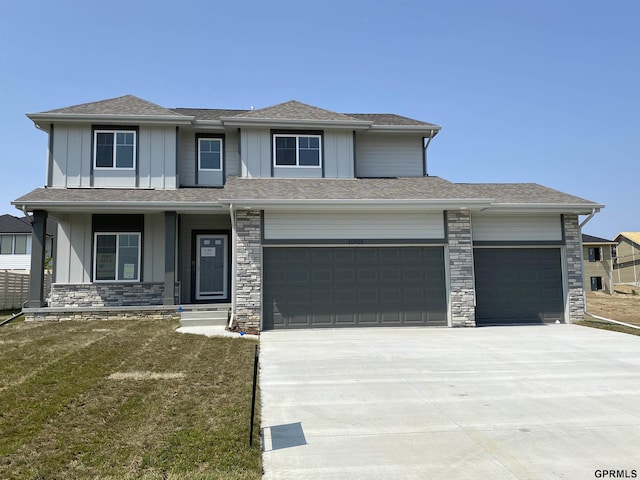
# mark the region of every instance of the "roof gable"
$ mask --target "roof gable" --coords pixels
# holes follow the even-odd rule
[[[640,232],[621,232],[616,236],[615,241],[618,242],[620,241],[620,237],[624,237],[633,242],[639,245],[640,245]]]
[[[0,233],[31,233],[32,229],[30,223],[25,219],[21,219],[8,214],[3,214],[5,215],[0,215]]]
[[[358,120],[353,117],[317,107],[294,100],[289,101],[261,109],[248,111],[234,116],[238,118],[265,119],[284,120],[303,120],[334,121],[339,122],[343,121],[352,122]]]
[[[611,240],[606,239],[599,237],[593,236],[586,234],[582,234],[582,242],[585,243],[589,243],[608,244],[612,244],[616,243]]]
[[[111,115],[134,116],[171,116],[182,117],[183,115],[179,113],[165,108],[132,95],[126,95],[120,97],[99,101],[81,104],[43,112],[43,114],[61,114],[84,115]]]

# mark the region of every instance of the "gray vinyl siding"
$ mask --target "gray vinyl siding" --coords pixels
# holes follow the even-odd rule
[[[51,166],[51,187],[136,187],[165,189],[163,188],[176,188],[175,153],[176,148],[175,127],[141,126],[136,139],[138,149],[137,170],[94,169],[92,178],[93,153],[92,148],[92,128],[91,124],[75,125],[56,124],[53,133],[52,165]]]
[[[163,189],[167,188],[171,189],[176,187],[175,155],[176,149],[176,144],[175,127],[146,127],[142,126],[139,130],[138,141],[139,142],[138,153],[139,186],[142,187]]]
[[[89,283],[91,267],[91,214],[59,214],[55,216],[58,221],[56,256],[56,266],[54,283]]]
[[[144,248],[141,256],[143,264],[143,277],[144,282],[164,282],[165,258],[165,227],[164,213],[159,214],[146,214],[144,220]]]
[[[91,125],[55,125],[52,152],[53,161],[51,175],[51,187],[79,187],[90,186],[90,176],[92,156],[91,149]]]
[[[562,234],[561,215],[556,215],[537,214],[519,215],[480,214],[472,214],[473,241],[560,241],[564,238]]]
[[[442,212],[313,212],[292,212],[265,212],[264,221],[264,235],[267,240],[289,239],[314,240],[339,239],[444,239],[444,218]]]
[[[277,167],[272,167],[272,137],[270,129],[242,129],[241,133],[242,165],[240,174],[244,177],[254,178],[259,177],[300,178],[319,178],[323,176],[329,178],[352,178],[354,174],[353,169],[353,143],[351,131],[327,130],[323,132],[323,168]]]
[[[241,176],[250,178],[271,177],[271,135],[269,129],[241,129]]]
[[[196,183],[197,158],[196,143],[196,131],[181,129],[180,134],[180,186],[223,186],[223,181],[222,172],[199,172]],[[240,173],[237,139],[237,131],[218,132],[210,132],[217,134],[224,133],[224,152],[225,176],[238,176]],[[204,133],[199,130],[198,133]]]
[[[356,136],[356,173],[358,177],[396,177],[424,176],[422,137],[413,135],[389,134],[363,134]]]

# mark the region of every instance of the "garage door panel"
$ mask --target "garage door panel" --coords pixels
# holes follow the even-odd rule
[[[444,256],[442,247],[273,247],[264,249],[264,328],[296,328],[337,326],[410,325],[446,325],[446,298],[444,280]],[[281,253],[292,250],[304,250],[304,253]]]
[[[564,317],[563,286],[560,248],[479,248],[474,250],[476,286],[476,321],[478,325],[532,323],[563,321]]]

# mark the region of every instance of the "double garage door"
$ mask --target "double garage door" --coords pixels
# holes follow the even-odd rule
[[[443,247],[272,247],[263,249],[264,285],[264,329],[323,327],[387,326],[447,326],[445,276]]]

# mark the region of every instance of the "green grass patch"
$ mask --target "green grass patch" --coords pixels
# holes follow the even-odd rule
[[[636,335],[640,336],[640,330],[620,325],[610,323],[591,318],[592,317],[585,317],[585,320],[576,323],[576,324],[588,327],[596,328],[618,332],[628,334]]]
[[[245,339],[213,338],[175,333],[176,323],[163,321],[106,321],[102,322],[10,323],[0,329],[0,478],[85,478],[259,479],[262,473],[259,421],[256,417],[253,447],[248,447],[254,345],[256,341]]]

